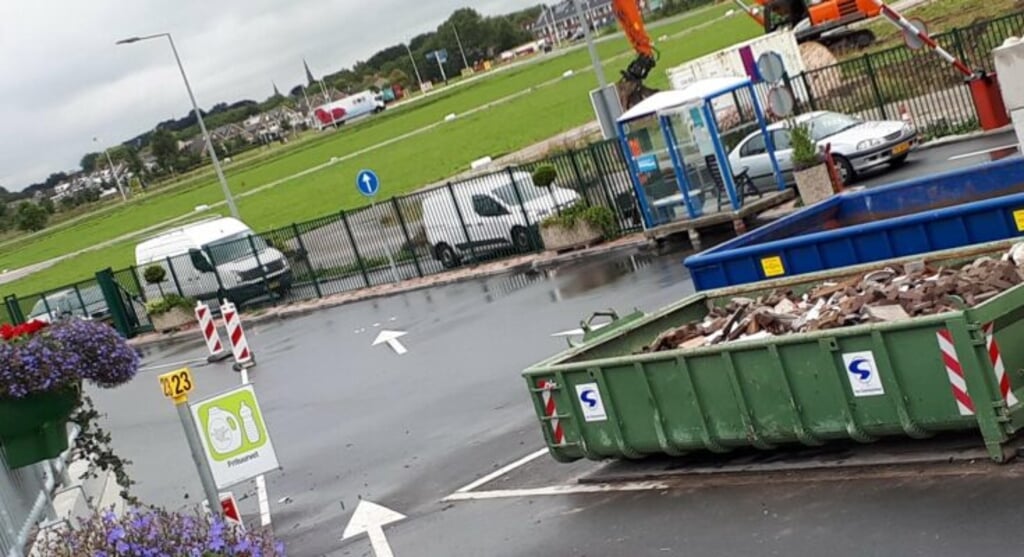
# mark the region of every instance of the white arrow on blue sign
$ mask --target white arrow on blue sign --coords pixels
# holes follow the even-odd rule
[[[375,196],[378,192],[380,187],[380,182],[376,173],[371,170],[364,169],[357,174],[356,183],[358,189],[364,196],[371,197]]]

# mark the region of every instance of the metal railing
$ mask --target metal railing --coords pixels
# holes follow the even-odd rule
[[[58,458],[13,470],[8,469],[0,452],[0,555],[11,557],[24,557],[25,549],[38,524],[44,520],[54,520],[58,518],[54,509],[52,495],[58,486],[70,483],[67,472],[67,459],[70,453],[70,449]],[[69,438],[72,447],[78,434],[77,426],[72,426]]]

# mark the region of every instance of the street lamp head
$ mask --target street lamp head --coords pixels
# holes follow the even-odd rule
[[[137,42],[138,42],[142,39],[139,37],[130,37],[132,38],[128,38],[120,40],[115,43],[116,45],[131,44]]]

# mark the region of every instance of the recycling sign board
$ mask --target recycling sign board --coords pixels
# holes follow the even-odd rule
[[[191,405],[192,415],[204,449],[205,456],[218,489],[224,489],[280,468],[274,448],[270,438],[252,385],[247,385]]]

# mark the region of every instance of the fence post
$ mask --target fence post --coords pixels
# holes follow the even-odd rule
[[[872,56],[869,52],[864,55],[865,63],[870,82],[881,116],[883,120],[887,119],[887,112],[885,109],[884,101],[878,84],[876,75],[873,66],[871,62]]]
[[[178,295],[184,297],[184,293],[182,289],[174,267],[174,265],[169,255],[166,259],[171,275],[173,281],[178,292]]]
[[[17,325],[22,324],[26,321],[17,298],[16,294],[12,294],[5,297],[4,300],[7,310],[9,318],[12,320],[12,324]]]
[[[588,148],[600,184],[606,200],[608,208],[615,210],[614,198],[611,194],[599,157],[597,155],[595,148],[596,144],[591,144]]]
[[[248,241],[253,257],[262,276],[263,290],[273,298],[273,294],[270,290],[267,275],[266,267],[262,265],[254,240],[253,234],[249,234],[247,237]],[[274,303],[276,306],[276,299]]]
[[[135,336],[136,330],[129,323],[122,297],[120,295],[119,286],[114,278],[113,272],[111,268],[107,268],[96,273],[96,280],[106,300],[114,326],[125,338],[131,338]]]
[[[365,283],[368,288],[371,284],[364,261],[359,251],[348,220],[345,211],[341,209],[340,215],[354,252],[359,267]]]
[[[576,175],[577,185],[582,194],[583,199],[585,200],[588,206],[591,204],[588,195],[589,189],[584,182],[581,170],[580,170],[578,162],[576,158],[576,151],[571,148],[568,152],[571,164],[575,175]]]
[[[391,202],[404,235],[407,241],[407,249],[411,255],[414,263],[415,268],[419,277],[424,277],[416,252],[416,247],[410,234],[399,204],[396,197],[392,197]]]
[[[463,214],[456,198],[452,184],[449,182],[445,184],[448,190],[457,214],[461,226],[464,232],[467,244],[469,246],[471,254],[475,262],[477,259],[474,244],[469,234]],[[454,245],[451,249],[455,249]]]
[[[312,279],[313,280],[314,288],[318,298],[322,298],[323,297],[316,271],[314,270],[309,258],[309,253],[306,248],[300,232],[296,223],[292,223],[292,228],[298,243],[301,256]]]
[[[530,220],[529,215],[526,210],[524,202],[518,184],[515,179],[514,172],[510,166],[507,171],[515,192],[518,204],[521,210],[524,221],[527,225],[528,237],[531,245],[534,251],[540,251],[541,247],[537,241],[535,241],[535,236],[530,230],[533,226]]]
[[[807,96],[809,105],[812,111],[818,110],[817,105],[812,87],[808,80],[807,75],[807,71],[801,73],[801,77]]]
[[[971,65],[966,56],[961,33],[959,28],[955,27],[950,31],[953,37],[954,47],[957,53],[959,59],[969,66]]]
[[[135,265],[130,265],[129,268],[132,274],[133,280],[135,284],[137,289],[138,295],[144,303],[148,301],[143,287],[139,279],[138,273],[138,269]]]

